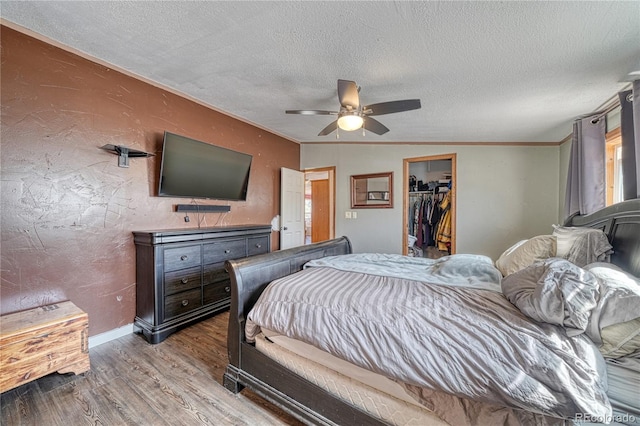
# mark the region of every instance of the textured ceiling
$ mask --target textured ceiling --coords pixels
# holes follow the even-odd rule
[[[454,2],[270,1],[158,2],[154,1],[16,2],[1,0],[0,14],[6,24],[26,29],[120,69],[139,76],[277,134],[299,142],[336,141],[336,134],[320,137],[316,134],[334,119],[330,116],[285,115],[285,109],[338,109],[336,79],[354,80],[361,86],[360,99],[365,104],[419,97],[423,109],[376,117],[391,130],[383,136],[340,131],[340,141],[421,142],[559,142],[571,132],[572,119],[600,108],[628,83],[631,73],[640,71],[640,1],[593,2],[589,1]]]

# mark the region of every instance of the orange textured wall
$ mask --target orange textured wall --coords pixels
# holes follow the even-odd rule
[[[141,230],[194,228],[198,226],[198,217],[192,214],[190,223],[184,223],[183,214],[174,212],[174,204],[191,203],[189,199],[156,197],[163,136],[165,130],[253,155],[247,202],[197,201],[202,204],[229,204],[232,210],[228,214],[210,213],[200,215],[201,226],[248,224],[269,224],[279,211],[280,167],[299,169],[300,154],[299,145],[196,103],[3,26],[0,37],[2,49],[1,66],[1,265],[0,312],[7,313],[70,299],[89,314],[91,336],[134,322],[135,312],[135,249],[131,231]],[[153,157],[130,159],[130,168],[118,168],[116,156],[98,148],[105,144],[122,145],[157,154]],[[272,248],[277,249],[277,234],[272,233]]]

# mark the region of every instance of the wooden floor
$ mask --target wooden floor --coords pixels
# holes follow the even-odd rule
[[[222,376],[227,363],[226,338],[228,311],[173,334],[160,344],[150,345],[141,336],[132,334],[90,349],[91,370],[81,376],[53,374],[6,392],[0,395],[1,414],[0,424],[4,426],[17,425],[47,426],[108,425],[302,425],[298,421],[247,390],[235,395],[222,387]]]

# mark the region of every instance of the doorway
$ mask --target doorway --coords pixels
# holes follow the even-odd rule
[[[327,167],[325,168],[317,168],[305,170],[305,244],[313,243],[323,241],[334,238],[335,234],[335,167]]]
[[[403,159],[403,165],[403,254],[422,257],[438,257],[456,252],[456,153]]]

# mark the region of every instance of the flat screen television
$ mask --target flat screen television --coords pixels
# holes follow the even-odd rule
[[[165,131],[164,137],[158,195],[165,197],[203,198],[210,199],[242,201],[246,201],[248,184],[252,159],[251,155],[220,147]]]

